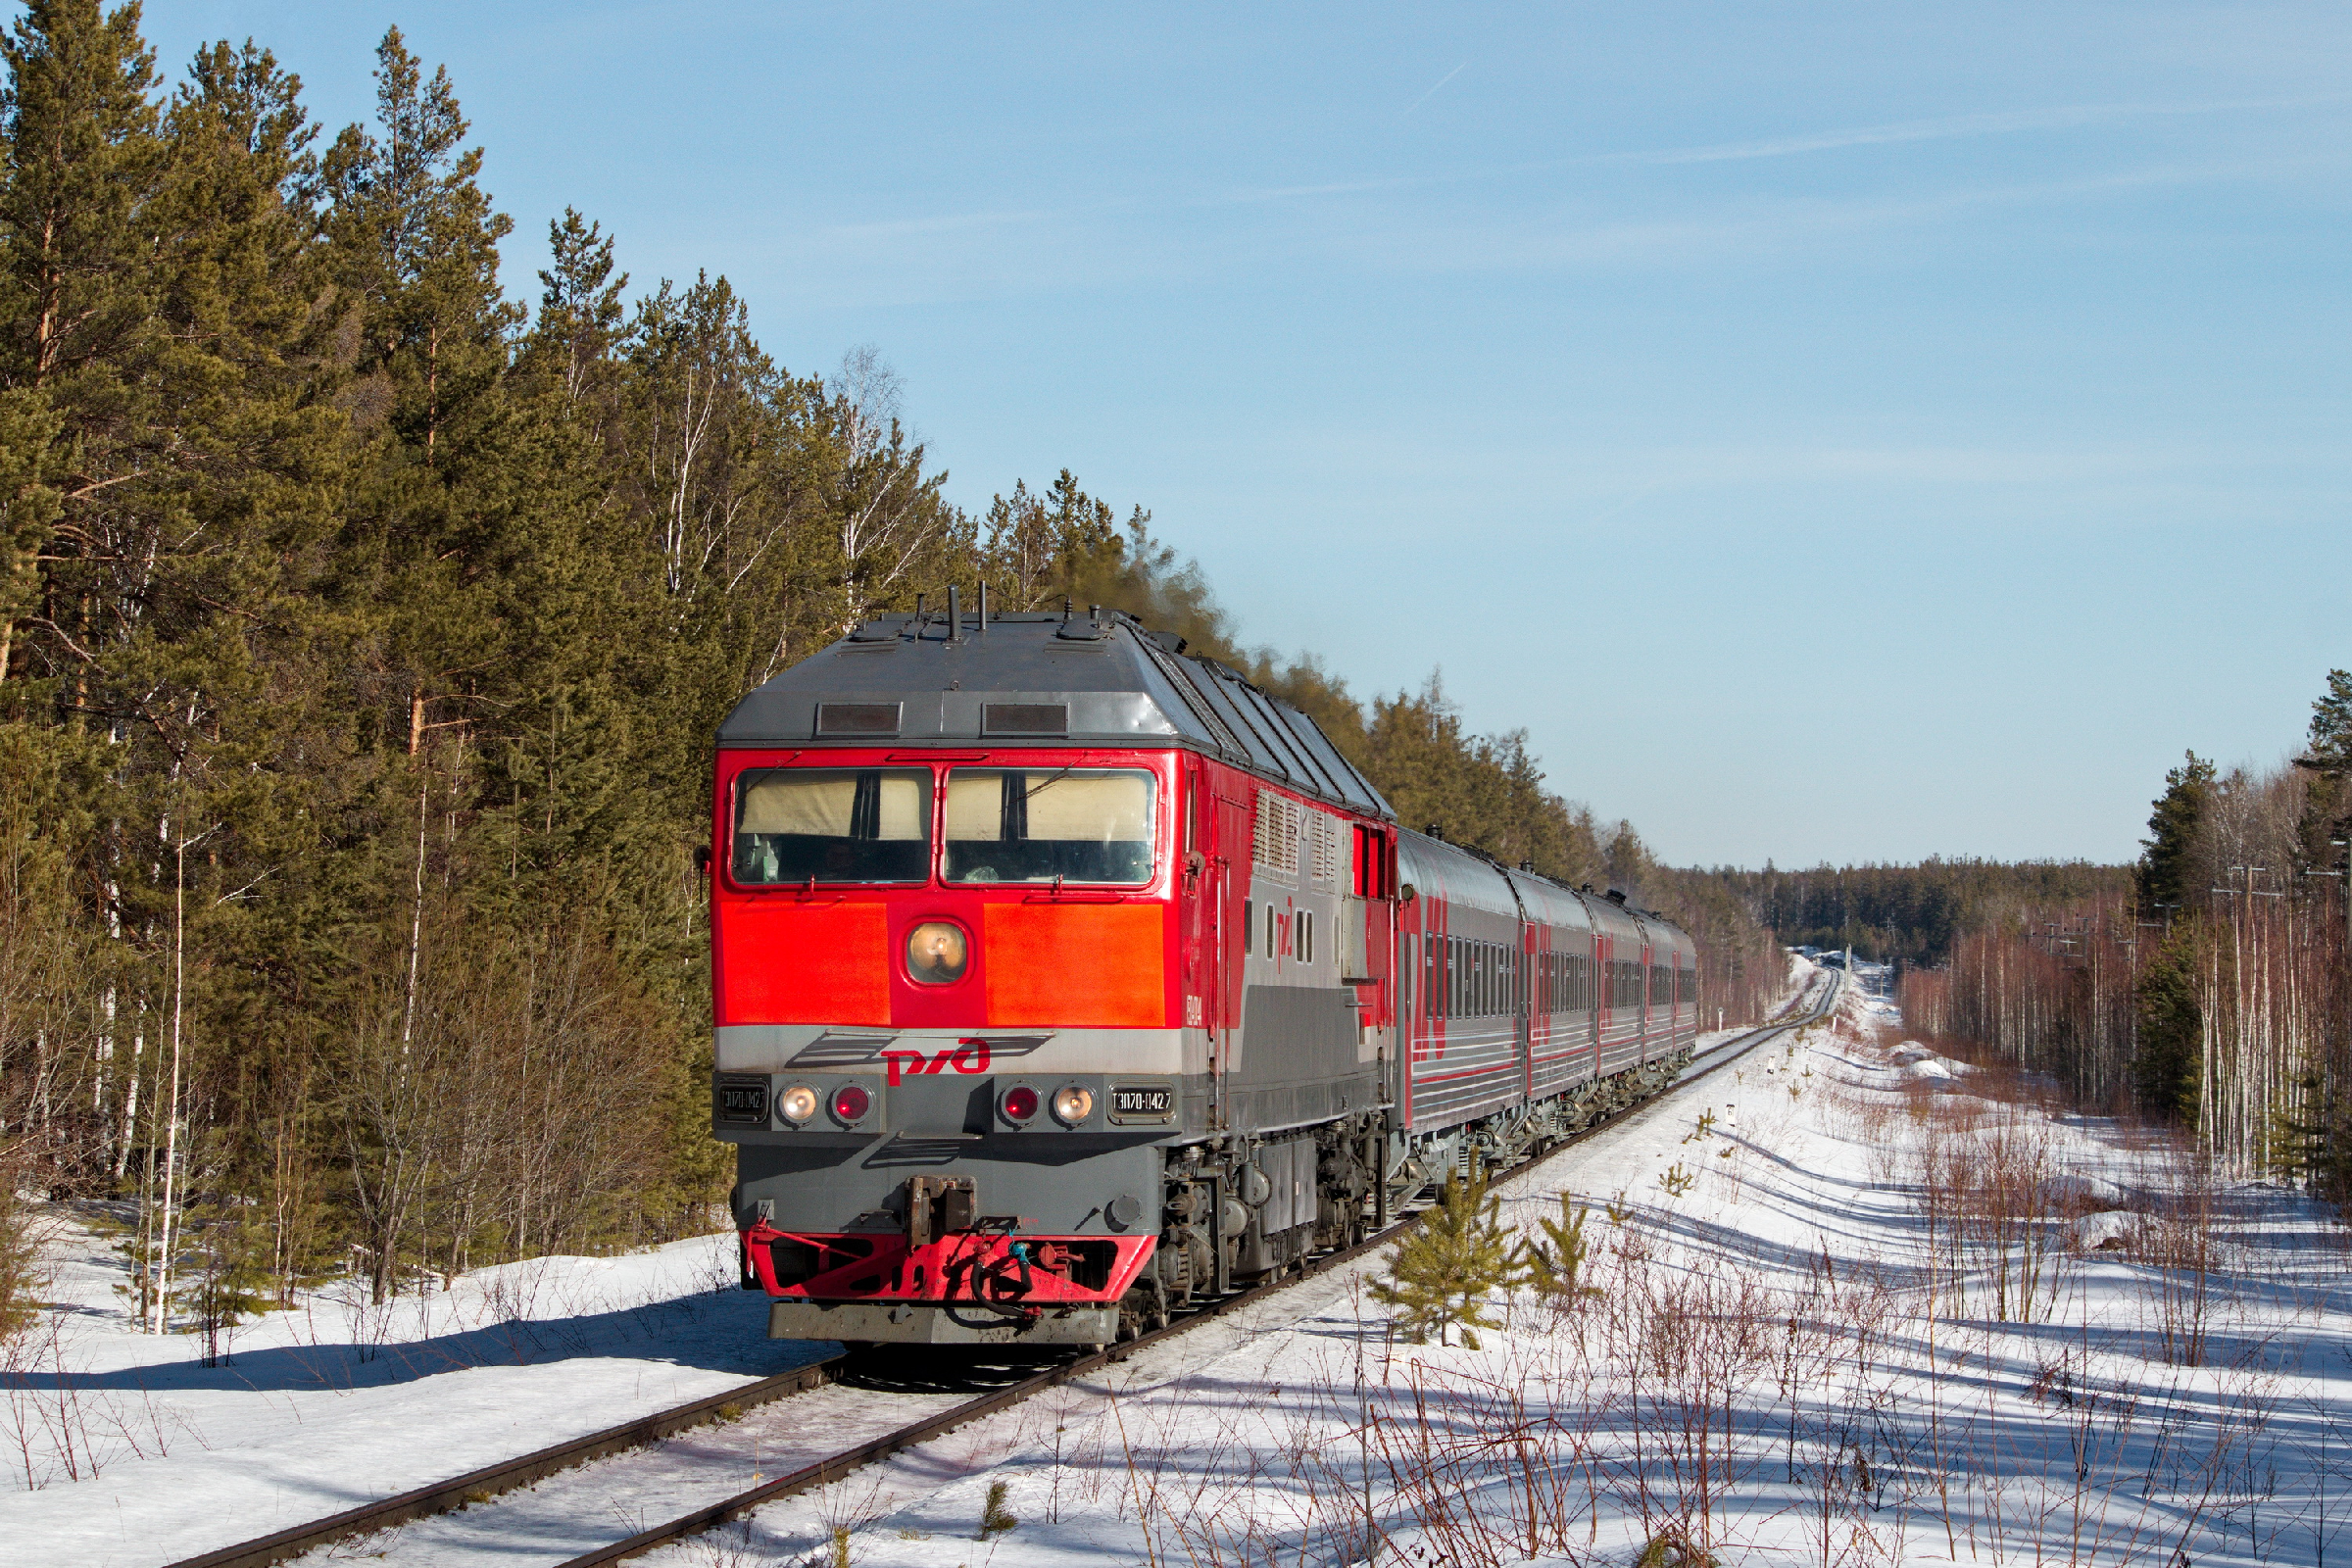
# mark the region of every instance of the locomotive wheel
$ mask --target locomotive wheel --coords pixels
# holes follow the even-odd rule
[[[1167,1313],[1157,1280],[1138,1280],[1120,1299],[1116,1337],[1117,1343],[1126,1343],[1152,1329],[1166,1325]]]

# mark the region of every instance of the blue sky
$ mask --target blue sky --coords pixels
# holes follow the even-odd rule
[[[1559,791],[1634,822],[1670,860],[1759,864],[1959,855],[2130,858],[2164,771],[2183,750],[2264,765],[2294,747],[2328,667],[2352,664],[2352,450],[2346,443],[2352,13],[2323,5],[1282,8],[158,4],[145,24],[168,68],[209,36],[257,37],[305,77],[315,115],[334,125],[369,112],[371,48],[389,22],[450,72],[488,155],[485,182],[515,220],[508,282],[532,298],[547,220],[571,203],[614,231],[635,281],[723,271],[749,299],[762,342],[794,370],[824,370],[868,342],[904,376],[906,407],[966,507],[1062,467],[1200,559],[1251,640],[1318,651],[1362,693],[1444,679],[1475,728],[1527,727]]]

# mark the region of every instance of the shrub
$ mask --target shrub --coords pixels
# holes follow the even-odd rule
[[[1497,1218],[1499,1199],[1491,1195],[1488,1179],[1476,1169],[1466,1176],[1447,1176],[1438,1203],[1398,1245],[1387,1277],[1371,1282],[1373,1298],[1394,1309],[1413,1344],[1425,1344],[1433,1331],[1443,1346],[1449,1330],[1459,1328],[1464,1348],[1480,1348],[1477,1329],[1498,1327],[1484,1315],[1484,1298],[1524,1281],[1527,1268],[1520,1250],[1508,1239]]]

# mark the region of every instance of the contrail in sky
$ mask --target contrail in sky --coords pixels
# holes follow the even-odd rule
[[[1449,72],[1409,106],[1398,118],[1406,118],[1425,103],[1465,69],[1468,62],[1464,62]]]

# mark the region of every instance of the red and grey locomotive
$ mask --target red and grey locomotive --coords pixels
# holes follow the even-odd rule
[[[1412,1194],[1474,1158],[1504,1164],[1666,1082],[1696,1034],[1695,948],[1671,922],[1399,827],[1380,795],[1305,715],[1119,612],[968,614],[954,594],[948,612],[873,619],[745,698],[718,733],[712,901],[716,1134],[739,1147],[735,1203],[748,1284],[771,1296],[771,1337],[871,1343],[1092,1345],[1134,1334],[1186,1305],[1361,1236]]]

